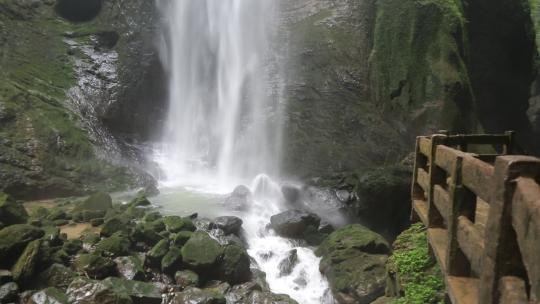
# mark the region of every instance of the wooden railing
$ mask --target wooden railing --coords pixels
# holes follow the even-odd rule
[[[436,258],[445,277],[448,296],[452,303],[490,304],[501,303],[540,303],[540,158],[512,155],[514,133],[510,132],[500,135],[450,135],[443,133],[417,139],[415,165],[412,184],[413,220],[421,220],[426,226],[431,251]],[[466,152],[472,145],[485,145],[498,147],[501,154],[479,154]]]

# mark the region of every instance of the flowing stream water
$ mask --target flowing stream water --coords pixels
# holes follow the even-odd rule
[[[161,168],[161,194],[154,201],[170,213],[197,212],[202,216],[237,215],[243,219],[249,254],[257,263],[256,267],[265,272],[272,292],[288,294],[300,303],[333,303],[326,280],[318,270],[319,260],[310,248],[298,246],[296,242],[277,236],[266,228],[271,216],[285,210],[279,183],[279,166],[281,146],[281,98],[279,82],[279,64],[270,50],[276,49],[272,42],[279,24],[277,1],[271,0],[157,0],[163,15],[164,34],[162,58],[170,77],[168,114],[160,144],[156,148],[154,158]],[[224,195],[240,184],[248,185],[252,193],[252,205],[247,212],[234,212],[222,203]],[[297,249],[299,262],[290,275],[280,275],[278,264],[293,249]]]

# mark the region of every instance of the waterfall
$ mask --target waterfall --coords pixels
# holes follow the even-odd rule
[[[162,195],[155,199],[173,213],[175,204],[181,204],[175,198],[175,191],[185,197],[186,190],[212,195],[229,192],[238,184],[250,185],[252,196],[251,209],[237,215],[243,218],[249,254],[256,262],[255,266],[264,271],[269,285],[273,292],[288,294],[301,303],[310,304],[333,303],[328,284],[318,269],[319,260],[310,248],[300,246],[297,242],[280,237],[265,228],[272,215],[285,210],[282,193],[278,182],[281,145],[281,121],[279,55],[276,46],[284,47],[273,42],[278,28],[278,0],[157,0],[163,15],[164,26],[163,61],[170,78],[168,115],[164,127],[162,139],[155,152],[155,158],[165,175],[161,177]],[[298,253],[298,263],[289,275],[281,275],[277,266],[295,248]]]
[[[276,8],[275,1],[218,0],[184,0],[180,1],[158,0],[164,16],[167,32],[163,58],[170,75],[168,116],[163,133],[163,143],[159,150],[162,156],[158,159],[168,180],[193,180],[193,175],[211,176],[217,184],[253,177],[259,173],[277,174],[279,154],[280,118],[279,93],[273,84],[277,74],[269,71],[275,70],[269,50],[272,31],[275,27]]]

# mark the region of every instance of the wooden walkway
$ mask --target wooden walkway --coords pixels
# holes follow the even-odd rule
[[[440,265],[444,275],[449,299],[455,304],[540,303],[540,158],[512,155],[513,132],[500,135],[450,135],[442,134],[417,138],[415,166],[412,185],[413,219],[422,221],[426,226],[431,251]],[[500,154],[483,154],[466,152],[473,149],[480,151],[494,149],[500,150]]]

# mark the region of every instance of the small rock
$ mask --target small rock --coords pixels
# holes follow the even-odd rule
[[[238,235],[243,222],[241,219],[235,216],[222,216],[214,219],[210,225],[210,229],[222,229],[225,233],[226,235],[233,234]]]
[[[183,270],[185,271],[177,271],[175,274],[175,282],[179,285],[181,289],[184,289],[188,287],[199,287],[200,282],[199,279],[199,275],[196,273],[192,271],[188,270]]]
[[[111,259],[93,254],[82,254],[77,256],[73,265],[74,267],[79,273],[84,274],[91,278],[96,279],[102,279],[114,273],[116,265]]]
[[[280,262],[278,266],[280,271],[279,277],[287,276],[291,274],[298,263],[298,258],[297,251],[298,250],[295,249],[291,250],[287,253],[287,257],[285,258],[281,261]]]
[[[0,303],[7,303],[16,302],[18,298],[19,289],[17,284],[13,282],[10,282],[0,286]]]
[[[183,304],[187,303],[194,304],[226,304],[226,300],[223,294],[212,290],[207,290],[195,288],[191,288],[179,293],[175,293],[169,304]]]
[[[165,255],[161,261],[161,268],[164,273],[174,273],[178,270],[179,270],[182,262],[182,258],[181,251],[179,248],[175,247],[171,247],[167,253]]]
[[[28,301],[27,304],[68,304],[68,296],[61,291],[53,287],[49,287],[38,292],[34,293]]]
[[[113,235],[114,233],[119,232],[127,232],[128,228],[127,220],[123,219],[119,217],[113,217],[106,221],[103,226],[101,232],[100,232],[102,236],[104,236],[108,237]]]
[[[6,226],[17,224],[21,224],[26,223],[27,219],[28,219],[28,215],[26,211],[23,206],[8,195],[4,193],[0,192],[0,221]]]
[[[193,233],[194,232],[188,231],[182,231],[170,236],[172,246],[173,245],[179,247],[181,247],[192,237]]]
[[[168,240],[160,240],[147,254],[147,259],[151,266],[159,267],[163,258],[167,253],[169,250],[169,244]]]
[[[143,280],[145,276],[143,265],[145,264],[137,257],[133,256],[127,256],[125,257],[119,257],[114,260],[118,274],[123,278],[129,280]]]
[[[110,237],[102,240],[95,245],[95,250],[103,255],[114,257],[121,256],[129,254],[131,244],[128,238],[120,233],[116,233]]]
[[[61,264],[53,264],[48,268],[37,276],[37,278],[33,284],[31,284],[33,288],[39,289],[40,288],[50,287],[54,287],[59,289],[65,291],[73,279],[77,274],[69,268]]]

